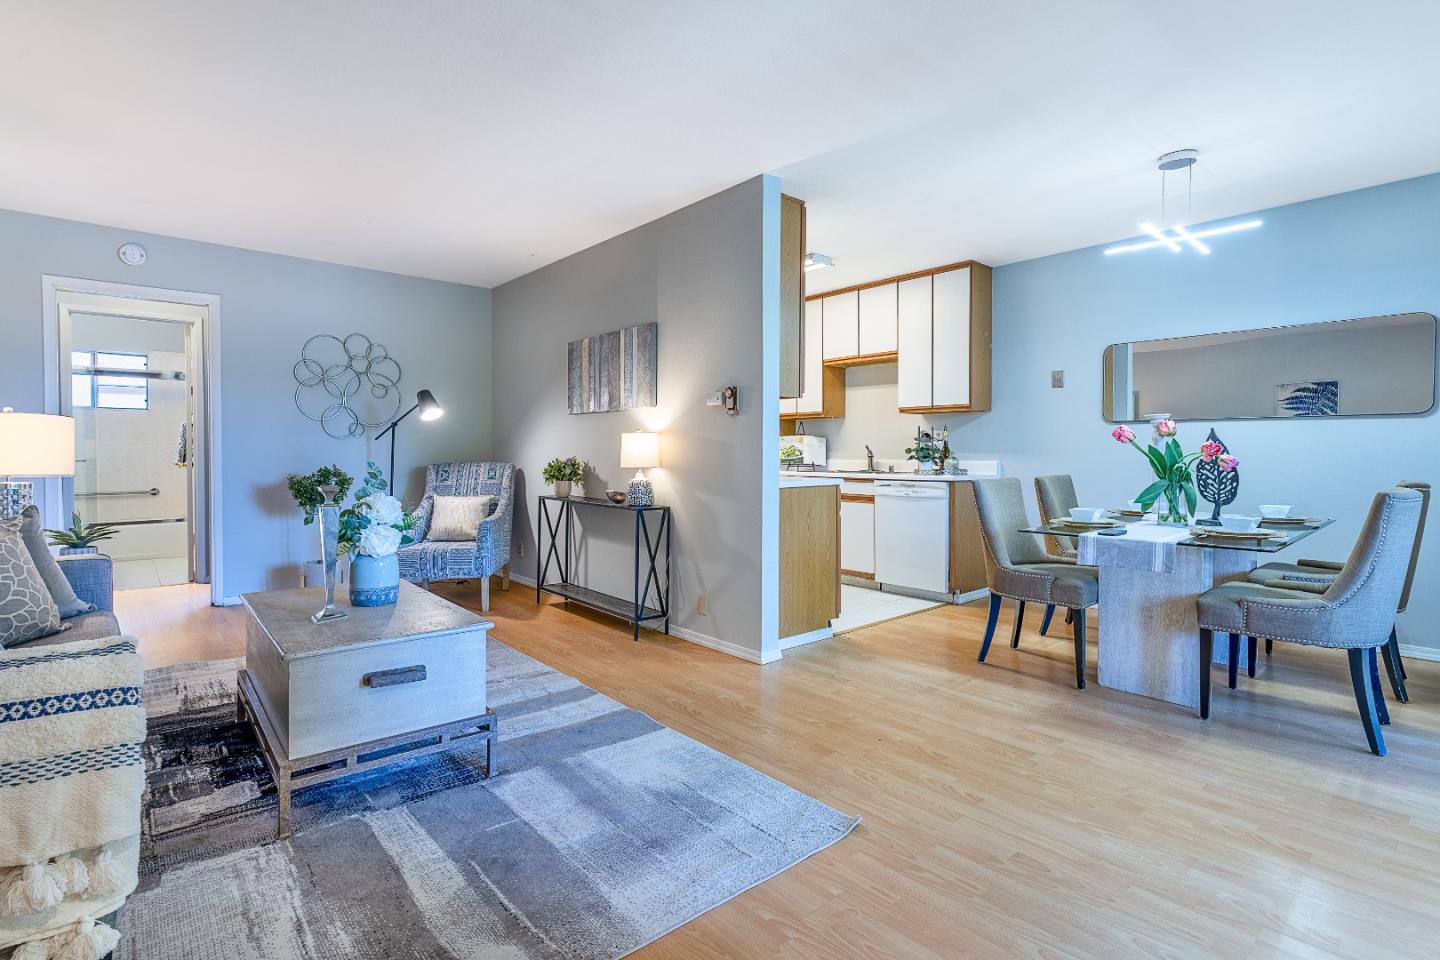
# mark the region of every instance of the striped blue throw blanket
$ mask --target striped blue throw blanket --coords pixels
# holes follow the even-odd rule
[[[113,949],[118,935],[96,919],[116,910],[137,884],[141,799],[144,783],[141,749],[146,733],[142,701],[143,667],[133,638],[112,637],[43,647],[0,650],[0,949],[18,945],[14,960],[53,957],[97,960]]]

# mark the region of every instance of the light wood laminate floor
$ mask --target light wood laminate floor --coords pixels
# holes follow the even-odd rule
[[[646,958],[975,958],[1044,957],[1385,958],[1435,957],[1440,943],[1440,664],[1410,660],[1410,705],[1391,704],[1390,758],[1370,756],[1352,700],[1344,654],[1279,645],[1254,679],[1229,692],[1218,671],[1212,721],[1201,722],[1185,709],[1103,689],[1074,690],[1069,629],[1058,622],[1049,640],[1027,629],[1018,652],[1008,648],[1009,604],[988,664],[976,663],[984,606],[943,607],[793,650],[764,669],[677,639],[647,634],[634,643],[626,626],[549,599],[537,608],[532,590],[496,587],[492,612],[497,638],[672,727],[865,821],[848,838],[634,954]],[[151,666],[242,653],[242,611],[207,607],[203,586],[121,593],[118,615]],[[478,610],[478,588],[438,584],[435,591]]]

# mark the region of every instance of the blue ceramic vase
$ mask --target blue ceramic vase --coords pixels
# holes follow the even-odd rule
[[[397,554],[380,557],[358,554],[353,555],[351,560],[349,594],[351,605],[355,607],[371,607],[395,604],[398,598],[399,571]]]

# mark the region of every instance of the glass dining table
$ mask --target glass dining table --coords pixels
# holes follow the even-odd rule
[[[1301,521],[1263,522],[1257,536],[1242,538],[1202,527],[1161,524],[1150,518],[1110,515],[1114,528],[1124,529],[1123,535],[1101,534],[1099,527],[1074,525],[1066,521],[1022,527],[1021,532],[1050,537],[1075,538],[1078,563],[1097,566],[1100,576],[1098,678],[1101,685],[1191,707],[1198,707],[1199,646],[1196,597],[1223,582],[1246,577],[1263,555],[1279,553],[1334,522],[1327,518],[1308,518]],[[1215,663],[1229,663],[1228,644],[1216,644]],[[1248,649],[1242,643],[1238,667],[1247,666]]]

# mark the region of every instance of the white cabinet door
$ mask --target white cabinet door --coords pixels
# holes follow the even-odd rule
[[[933,405],[938,406],[969,404],[970,400],[970,335],[971,273],[969,267],[934,275],[933,307]]]
[[[851,357],[858,355],[858,293],[854,291],[823,299],[823,359],[827,360]]]
[[[926,276],[898,283],[898,404],[900,408],[932,406],[932,277]]]
[[[804,350],[803,359],[803,391],[796,404],[796,412],[800,414],[820,414],[823,410],[823,363],[821,355],[822,325],[822,300],[815,300],[806,302],[803,323],[804,328],[803,337]]]
[[[859,335],[858,353],[862,355],[893,352],[897,350],[897,283],[859,290]]]
[[[780,413],[781,417],[792,417],[796,415],[799,401],[795,398],[780,398]]]
[[[841,568],[847,571],[873,574],[875,569],[874,504],[869,502],[841,501]]]

